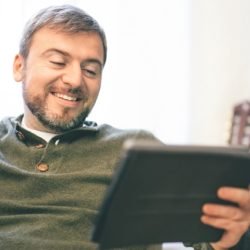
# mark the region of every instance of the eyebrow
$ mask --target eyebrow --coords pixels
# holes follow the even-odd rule
[[[71,57],[71,56],[68,52],[54,48],[51,48],[42,53],[42,55],[46,55],[47,53],[54,52],[60,54],[65,57]],[[88,58],[84,60],[81,64],[89,63],[93,63],[98,64],[102,69],[103,67],[103,63],[99,60],[95,58]]]

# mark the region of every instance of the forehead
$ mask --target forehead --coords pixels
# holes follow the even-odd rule
[[[29,53],[43,53],[47,50],[51,48],[56,48],[56,49],[64,51],[73,56],[78,55],[78,56],[90,54],[95,57],[101,58],[102,63],[104,58],[104,51],[101,36],[96,32],[84,32],[84,31],[76,33],[71,33],[62,31],[58,29],[53,29],[45,27],[35,32],[31,40],[30,49]]]

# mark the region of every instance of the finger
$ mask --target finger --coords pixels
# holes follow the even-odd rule
[[[206,215],[208,215],[214,217],[227,218],[231,220],[239,220],[244,219],[246,215],[245,214],[244,210],[241,209],[237,207],[231,206],[220,205],[214,204],[205,204],[202,209],[203,213]]]
[[[228,187],[223,187],[218,190],[218,197],[222,199],[237,203],[242,207],[250,207],[250,191],[247,189],[236,188]]]
[[[223,219],[204,215],[201,217],[201,221],[205,224],[206,224],[215,228],[224,230],[221,239],[217,242],[213,244],[215,250],[216,249],[217,249],[215,246],[218,246],[218,249],[226,249],[233,246],[237,244],[237,243],[240,239],[247,229],[247,224],[243,222],[239,222],[231,221],[227,219]]]
[[[201,221],[205,224],[209,225],[216,228],[226,230],[228,235],[230,232],[231,236],[233,236],[238,237],[248,230],[248,223],[244,221],[234,221],[227,219],[204,215],[201,217]]]

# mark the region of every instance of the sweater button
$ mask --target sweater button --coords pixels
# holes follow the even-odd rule
[[[16,134],[19,140],[24,141],[25,137],[23,133],[20,131],[16,131]]]
[[[49,168],[48,164],[44,163],[39,163],[39,165],[38,163],[36,167],[38,171],[42,172],[46,172],[50,169]]]

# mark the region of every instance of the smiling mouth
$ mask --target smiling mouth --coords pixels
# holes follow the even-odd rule
[[[74,102],[80,101],[80,98],[75,97],[64,94],[56,93],[55,92],[51,94],[53,94],[53,95],[61,99]]]

